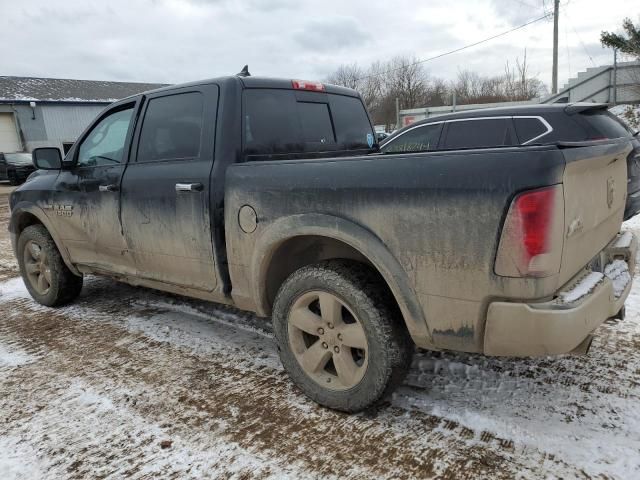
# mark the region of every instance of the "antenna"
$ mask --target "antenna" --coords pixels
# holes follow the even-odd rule
[[[245,65],[242,70],[238,73],[235,75],[242,77],[247,77],[251,76],[248,69],[248,65]]]

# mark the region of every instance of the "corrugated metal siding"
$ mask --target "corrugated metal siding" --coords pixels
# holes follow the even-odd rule
[[[98,114],[106,107],[103,106],[81,105],[42,105],[42,111],[47,137],[47,139],[53,143],[57,141],[62,142],[74,142],[80,134]]]

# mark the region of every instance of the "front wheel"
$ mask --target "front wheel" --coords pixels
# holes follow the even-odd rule
[[[386,287],[375,272],[365,265],[344,261],[327,261],[314,265],[305,267],[293,273],[280,288],[273,309],[274,330],[283,366],[295,383],[311,398],[321,405],[347,412],[356,412],[376,404],[395,388],[404,378],[411,362],[413,345],[403,323],[402,317]]]
[[[60,306],[71,302],[80,294],[84,279],[73,274],[65,264],[51,236],[43,225],[32,225],[24,229],[19,238],[17,252],[19,267],[24,282],[31,296],[40,304],[51,307]]]

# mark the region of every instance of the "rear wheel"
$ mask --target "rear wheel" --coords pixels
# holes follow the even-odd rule
[[[369,267],[354,262],[330,261],[299,269],[287,279],[280,289],[274,305],[273,314],[274,329],[283,365],[295,383],[311,398],[322,405],[342,411],[353,412],[367,408],[379,402],[402,381],[411,363],[413,344],[403,324],[402,318],[385,285]]]
[[[83,279],[73,274],[64,263],[55,243],[46,229],[43,225],[33,225],[24,229],[18,240],[17,256],[22,277],[29,293],[40,304],[52,307],[64,305],[74,300],[81,292]]]

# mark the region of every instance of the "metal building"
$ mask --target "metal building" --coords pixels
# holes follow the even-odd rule
[[[66,153],[78,136],[102,109],[114,101],[138,93],[163,86],[158,84],[79,80],[5,76],[0,76],[0,152],[29,152],[40,146],[58,146]]]

